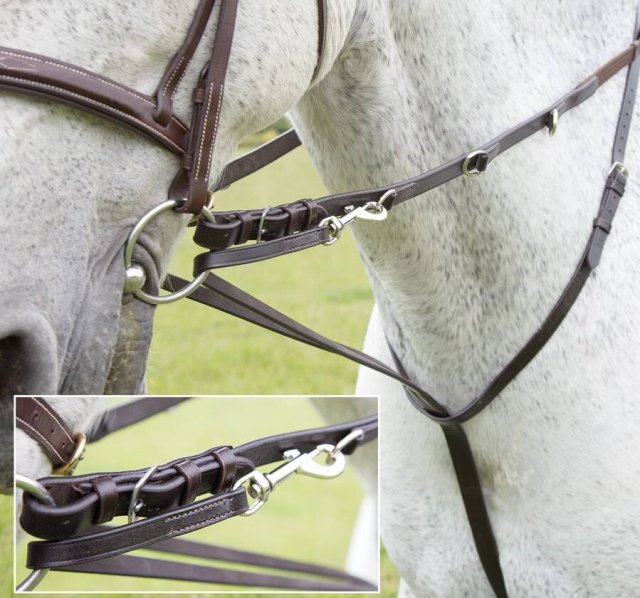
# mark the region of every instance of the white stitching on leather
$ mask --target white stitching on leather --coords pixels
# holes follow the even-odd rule
[[[204,142],[206,135],[207,126],[210,110],[211,102],[214,94],[210,92],[208,100],[202,129],[201,130],[201,137],[198,152],[197,166],[196,167],[195,178],[198,178],[202,159],[201,159]]]
[[[220,97],[215,117],[214,128],[211,145],[209,150],[207,162],[207,166],[206,179],[208,180],[210,172],[213,151],[217,137],[218,126],[219,122],[219,116],[221,111],[221,107],[223,102],[224,92],[224,83],[221,84],[219,96]]]
[[[74,443],[74,441],[67,431],[65,426],[47,404],[40,400],[36,397],[34,397],[34,401],[45,411],[56,421],[64,433],[71,443]]]
[[[175,148],[180,154],[184,151],[168,137],[162,133],[145,123],[141,120],[126,113],[101,102],[86,97],[59,87],[32,81],[28,81],[29,85],[56,90],[62,92],[67,95],[73,96],[81,99],[85,101],[105,108],[109,111],[119,114],[126,120],[134,121],[139,124],[143,128],[153,133],[153,135],[161,138],[168,142],[169,145]],[[19,78],[11,77],[0,75],[0,79],[9,80],[19,82],[24,82],[24,80]]]
[[[60,461],[64,463],[65,460],[51,443],[47,439],[45,436],[27,422],[21,418],[17,418],[20,422],[26,426],[36,434],[41,440],[45,444],[50,447],[53,453],[57,456]]]
[[[155,106],[155,103],[145,95],[132,89],[124,87],[98,76],[90,74],[80,70],[54,62],[35,57],[27,56],[8,51],[0,50],[0,54],[11,56],[21,59],[36,61],[56,67],[71,71],[84,76],[88,77],[137,97],[150,105]],[[172,116],[171,117],[180,128],[186,132],[188,129],[178,120]]]

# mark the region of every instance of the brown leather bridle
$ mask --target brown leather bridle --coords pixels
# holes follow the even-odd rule
[[[320,428],[289,432],[257,440],[238,446],[217,446],[192,456],[177,458],[168,463],[139,470],[68,476],[83,453],[85,442],[93,442],[188,400],[193,397],[148,397],[132,401],[109,410],[79,443],[72,441],[78,436],[44,397],[16,397],[16,426],[36,440],[56,467],[66,459],[65,476],[48,477],[35,481],[18,475],[17,483],[24,492],[20,523],[25,532],[47,541],[33,541],[28,544],[27,566],[34,571],[17,589],[32,590],[48,570],[108,574],[299,590],[328,591],[375,591],[375,585],[334,568],[180,539],[176,537],[237,516],[248,516],[261,508],[278,485],[298,473],[322,479],[337,477],[344,469],[346,456],[377,438],[377,415]],[[125,555],[139,548],[255,567],[260,571],[252,571]],[[111,527],[104,524],[128,514],[129,524]],[[281,463],[269,473],[261,472],[258,467]],[[68,460],[71,451],[79,455]]]
[[[503,598],[507,596],[496,542],[489,519],[473,455],[462,424],[481,412],[533,359],[559,327],[593,271],[597,267],[628,177],[624,156],[640,68],[639,21],[637,17],[633,43],[551,105],[488,142],[428,172],[382,187],[331,195],[315,200],[303,200],[265,210],[247,210],[210,214],[204,209],[209,201],[209,169],[216,136],[215,119],[210,118],[222,105],[226,70],[233,37],[237,0],[221,0],[221,9],[213,54],[195,89],[190,131],[172,113],[172,98],[176,86],[198,43],[215,2],[202,0],[184,44],[169,65],[153,98],[119,85],[119,92],[112,89],[114,82],[54,59],[0,47],[0,87],[21,90],[67,102],[131,125],[181,156],[181,167],[168,192],[174,210],[208,216],[198,220],[193,240],[209,250],[194,259],[194,274],[200,277],[196,286],[169,274],[163,288],[178,293],[187,289],[190,298],[293,339],[345,357],[399,381],[405,387],[409,400],[421,413],[441,426],[445,435],[479,557],[496,596]],[[209,272],[214,269],[258,261],[336,241],[346,224],[358,219],[383,220],[392,208],[458,177],[481,175],[500,154],[542,129],[554,133],[560,117],[592,96],[603,85],[624,67],[629,67],[620,115],[614,138],[611,169],[607,174],[602,197],[585,250],[561,296],[540,327],[515,356],[465,408],[453,413],[408,377],[395,353],[395,369],[365,354],[321,336]],[[216,188],[224,187],[272,162],[300,144],[295,132],[290,131],[228,165]],[[314,77],[318,76],[325,41],[327,0],[318,2],[319,28],[318,59]],[[142,277],[128,289],[146,300],[154,299],[139,292],[144,281]],[[252,239],[259,242],[234,249]]]

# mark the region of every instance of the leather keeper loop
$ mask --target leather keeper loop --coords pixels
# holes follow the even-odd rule
[[[96,526],[110,521],[115,517],[119,495],[116,483],[110,476],[101,476],[91,481],[95,492],[98,498],[96,512],[93,522]]]
[[[198,495],[200,489],[202,477],[200,470],[196,464],[189,460],[186,460],[174,465],[174,467],[185,479],[185,484],[183,493],[180,502],[180,506],[193,502]]]
[[[236,457],[229,446],[217,447],[212,452],[212,454],[220,466],[220,471],[216,487],[211,490],[213,494],[219,493],[229,489],[234,484],[237,467],[237,461]]]
[[[244,244],[250,239],[253,228],[254,221],[250,213],[246,212],[238,212],[237,216],[241,223],[241,224],[238,236],[234,244]]]
[[[202,104],[204,100],[205,94],[205,90],[202,88],[195,88],[193,91],[192,97],[193,103],[198,104]]]
[[[300,230],[300,219],[298,210],[294,207],[287,205],[281,207],[289,216],[289,218],[285,234],[288,236],[294,234]]]
[[[593,220],[593,228],[598,228],[602,230],[608,234],[611,229],[611,223],[609,219],[598,217]]]
[[[318,207],[315,203],[310,200],[302,200],[301,203],[303,205],[307,208],[306,219],[305,218],[304,230],[308,230],[318,222]]]

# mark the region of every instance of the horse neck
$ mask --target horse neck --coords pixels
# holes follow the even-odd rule
[[[623,83],[622,75],[574,113],[562,119],[559,132],[553,139],[542,132],[503,155],[478,179],[459,179],[394,210],[384,225],[358,224],[355,229],[357,243],[382,314],[386,335],[411,373],[452,407],[466,403],[533,333],[567,282],[590,231],[608,164]],[[559,6],[552,0],[522,3],[514,0],[479,7],[472,2],[386,0],[382,7],[360,2],[347,41],[329,76],[300,103],[295,114],[304,139],[330,191],[376,186],[407,178],[469,151],[552,103],[630,42],[634,16],[633,0],[612,13],[596,0]]]

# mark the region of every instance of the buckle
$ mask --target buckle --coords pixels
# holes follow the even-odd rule
[[[487,169],[489,157],[486,151],[482,150],[477,150],[468,154],[462,165],[463,175],[470,177],[474,177],[480,175]]]
[[[83,459],[87,441],[86,435],[82,433],[78,433],[73,437],[76,443],[76,447],[72,456],[67,462],[55,468],[52,472],[56,475],[71,475],[75,469],[79,461]]]

